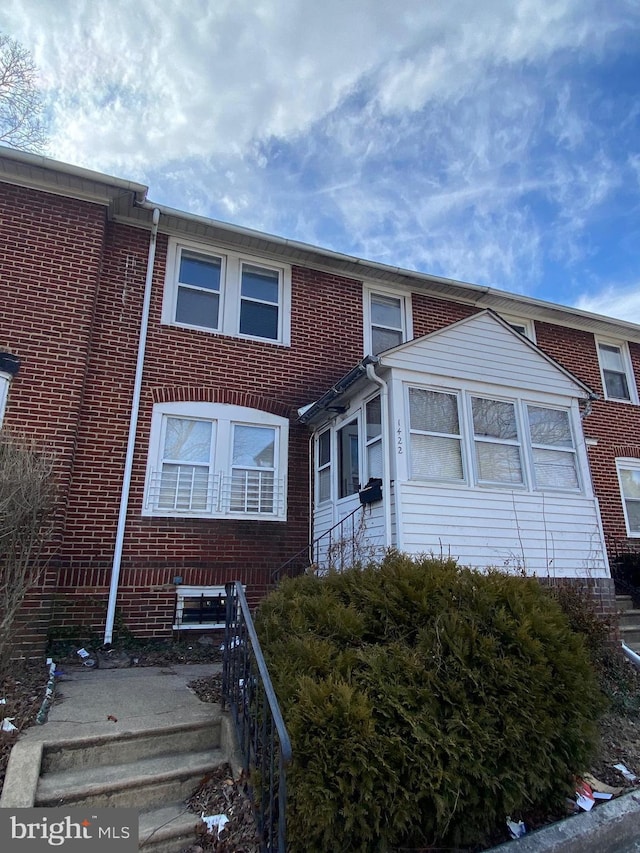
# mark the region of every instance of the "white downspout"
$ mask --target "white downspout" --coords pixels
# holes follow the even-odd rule
[[[383,474],[383,503],[385,538],[385,548],[392,548],[391,503],[391,452],[388,405],[388,384],[376,374],[373,363],[367,363],[366,368],[367,377],[381,389],[381,411]]]
[[[112,642],[117,596],[125,530],[138,419],[148,325],[157,236],[160,212],[156,207],[153,212],[141,322],[128,439],[118,520],[104,636],[104,645]]]

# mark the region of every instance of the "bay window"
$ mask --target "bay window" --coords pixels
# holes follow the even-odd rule
[[[230,404],[191,403],[156,404],[153,413],[147,471],[147,481],[143,514],[159,516],[226,517],[249,517],[266,520],[284,520],[286,515],[286,484],[288,420],[260,411]]]

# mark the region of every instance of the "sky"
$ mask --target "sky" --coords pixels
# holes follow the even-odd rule
[[[249,0],[2,0],[0,30],[30,50],[37,65],[49,123],[49,157],[147,184],[153,202],[383,263],[514,292],[640,323],[640,0]]]

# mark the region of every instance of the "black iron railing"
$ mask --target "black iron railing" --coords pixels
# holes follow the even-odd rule
[[[364,507],[359,505],[333,526],[299,551],[272,573],[271,578],[271,583],[278,583],[283,577],[294,577],[305,572],[312,566],[319,569],[333,569],[341,571],[357,562],[361,555],[358,539],[361,528],[357,522],[356,515],[364,515]]]
[[[223,708],[227,705],[235,725],[244,765],[251,783],[262,850],[266,853],[284,853],[286,849],[286,768],[292,757],[290,741],[271,681],[241,583],[226,584],[227,604],[223,672]]]

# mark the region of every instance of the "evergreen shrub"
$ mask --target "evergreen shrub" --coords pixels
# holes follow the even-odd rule
[[[581,636],[571,631],[558,603],[543,591],[537,581],[496,572],[482,573],[458,566],[454,561],[389,554],[381,564],[362,566],[320,578],[304,576],[286,581],[260,605],[256,625],[292,741],[294,759],[288,774],[288,836],[291,853],[338,851],[373,851],[482,843],[508,816],[517,817],[529,808],[553,806],[572,790],[572,775],[587,768],[596,740],[595,719],[603,701]]]

